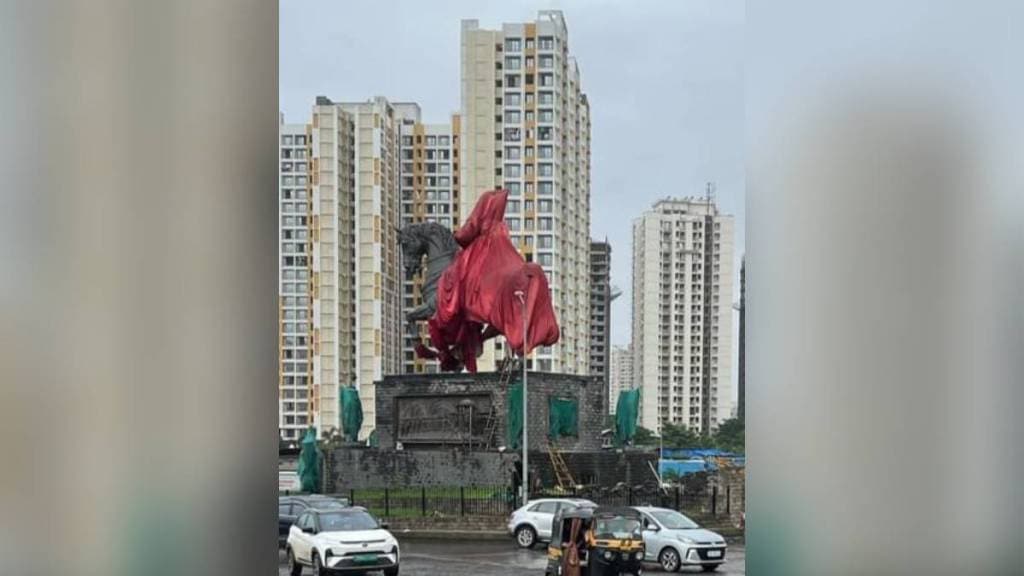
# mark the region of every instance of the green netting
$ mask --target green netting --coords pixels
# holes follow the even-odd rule
[[[621,445],[633,439],[636,433],[639,409],[640,389],[621,390],[617,401],[615,421],[615,441],[617,445]]]
[[[555,438],[566,436],[578,436],[578,400],[565,398],[549,397],[549,438]]]
[[[307,431],[301,443],[301,448],[298,465],[298,474],[300,478],[302,492],[314,493],[319,491],[320,485],[320,463],[321,453],[317,444],[316,431],[315,427],[310,427]]]
[[[358,438],[358,434],[363,422],[363,414],[358,391],[354,386],[349,386],[343,389],[340,397],[342,421],[342,427],[344,436],[347,441],[355,442]]]
[[[516,449],[521,447],[521,443],[523,428],[523,388],[520,382],[508,388],[507,401],[507,414],[506,418],[507,426],[507,447],[510,449]]]

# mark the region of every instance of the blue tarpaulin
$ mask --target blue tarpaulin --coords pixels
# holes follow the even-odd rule
[[[660,461],[659,470],[659,474],[663,476],[670,472],[676,475],[681,476],[692,473],[709,470],[707,461],[701,458],[683,460],[674,460],[664,459]]]

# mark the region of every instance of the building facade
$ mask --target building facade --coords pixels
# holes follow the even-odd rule
[[[417,109],[415,114],[404,114],[400,128],[400,154],[401,226],[417,223],[435,222],[445,226],[453,231],[457,230],[461,222],[459,172],[460,118],[455,114],[449,124],[423,124]],[[413,279],[403,278],[402,314],[403,330],[403,373],[433,373],[438,371],[438,361],[417,358],[414,348],[420,342],[428,339],[426,323],[410,325],[404,323],[405,311],[419,306],[422,302],[420,290],[423,280],[422,274]]]
[[[594,241],[590,243],[590,355],[589,366],[590,374],[601,379],[606,387],[609,385],[609,370],[611,351],[610,341],[611,333],[611,303],[620,294],[612,288],[610,275],[611,247],[607,241],[600,242]]]
[[[633,357],[632,345],[612,346],[610,359],[609,408],[609,413],[614,415],[620,391],[634,388]]]
[[[316,420],[311,385],[313,380],[312,277],[311,235],[312,219],[311,186],[311,127],[306,124],[285,124],[282,119],[279,132],[279,219],[278,223],[279,241],[278,265],[279,273],[279,379],[279,430],[283,439],[298,439],[306,428]]]
[[[310,424],[324,436],[341,427],[339,387],[354,385],[359,389],[365,419],[360,435],[365,437],[375,426],[374,383],[385,375],[402,372],[402,277],[397,231],[400,224],[400,136],[404,117],[420,118],[416,104],[392,103],[381,97],[358,103],[337,103],[320,95],[313,106],[310,125],[282,124],[280,169],[281,393],[280,425],[282,437],[293,440]]]
[[[681,424],[694,431],[711,432],[732,414],[731,383],[733,243],[733,217],[720,213],[711,199],[662,199],[633,223],[633,364],[637,381],[641,387],[641,426],[659,432],[663,423]]]
[[[480,192],[503,187],[510,192],[506,216],[512,239],[527,260],[539,263],[546,271],[552,292],[552,301],[562,332],[558,344],[535,351],[529,365],[535,370],[582,374],[589,374],[590,330],[589,218],[590,210],[590,114],[588,101],[581,88],[579,67],[569,51],[567,26],[560,11],[540,11],[535,22],[503,24],[499,30],[481,29],[477,20],[463,20],[461,39],[461,178],[460,213],[468,217]],[[479,363],[481,370],[493,369],[493,359],[502,352],[500,340],[495,350],[486,350]]]
[[[400,127],[404,116],[418,116],[419,110],[415,104],[394,104],[379,96],[363,102],[343,103],[336,105],[352,117],[354,128],[354,263],[351,269],[355,284],[355,384],[359,390],[364,419],[360,437],[367,435],[375,428],[375,406],[374,383],[387,374],[400,373],[402,365],[402,340],[401,295],[403,278],[397,234],[400,223]]]

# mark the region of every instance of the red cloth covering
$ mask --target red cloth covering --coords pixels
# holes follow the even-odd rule
[[[421,357],[438,357],[444,370],[458,370],[463,363],[470,372],[476,372],[476,358],[481,351],[483,341],[500,333],[505,336],[510,347],[516,354],[523,355],[523,328],[522,305],[515,292],[522,290],[525,295],[529,337],[527,353],[538,346],[547,346],[559,341],[559,329],[552,305],[547,279],[539,265],[525,262],[511,242],[504,215],[508,192],[504,190],[492,190],[481,195],[471,215],[455,235],[455,240],[463,248],[439,279],[437,291],[437,312],[428,322],[431,344],[435,351],[421,347],[416,350]]]

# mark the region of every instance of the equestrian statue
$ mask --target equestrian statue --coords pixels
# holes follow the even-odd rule
[[[512,352],[523,357],[538,346],[550,346],[559,340],[559,329],[552,305],[547,278],[539,264],[525,261],[512,244],[504,217],[508,194],[507,190],[492,190],[481,195],[472,213],[455,234],[438,223],[419,223],[406,226],[398,233],[406,274],[412,276],[425,269],[421,305],[407,312],[406,319],[411,323],[427,321],[430,344],[420,343],[415,349],[420,358],[438,358],[442,370],[476,372],[476,358],[481,353],[483,342],[500,334],[504,336]]]

